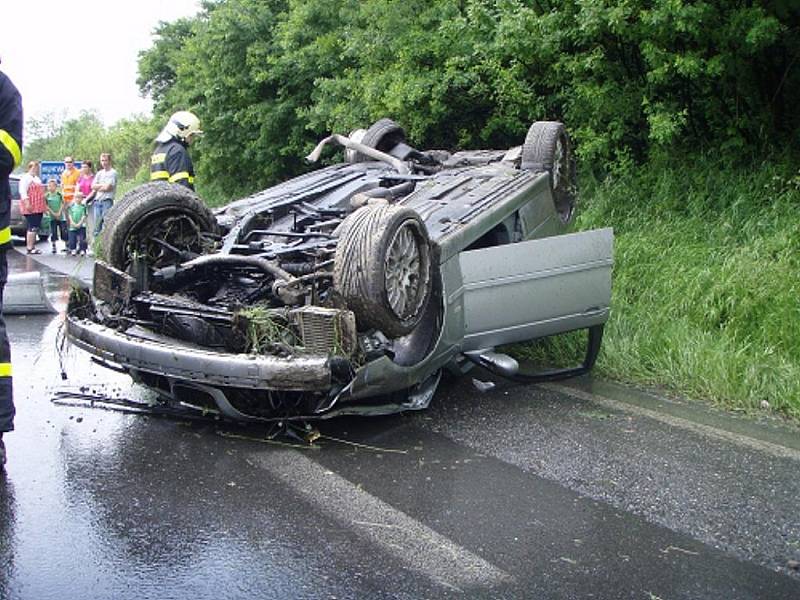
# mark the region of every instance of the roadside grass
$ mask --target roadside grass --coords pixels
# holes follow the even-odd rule
[[[766,408],[800,419],[800,170],[787,158],[749,165],[729,165],[711,157],[653,162],[647,166],[623,168],[602,180],[589,176],[582,179],[580,229],[613,225],[616,235],[612,309],[596,371],[604,376],[633,383],[662,386],[686,395],[710,399],[730,409],[752,411]]]

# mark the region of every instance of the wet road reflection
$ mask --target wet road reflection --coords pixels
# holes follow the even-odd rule
[[[88,408],[56,406],[50,401],[56,391],[69,390],[142,400],[150,397],[144,389],[132,386],[128,377],[94,365],[85,353],[61,344],[63,315],[7,317],[15,371],[16,431],[7,436],[9,455],[8,473],[0,492],[0,555],[4,566],[0,580],[0,598],[250,598],[382,597],[391,589],[391,597],[435,595],[440,586],[392,567],[392,556],[382,556],[335,519],[320,517],[302,496],[286,493],[279,479],[254,467],[249,457],[252,447],[217,436],[218,425],[158,419]],[[63,312],[72,281],[63,276],[49,273],[46,284],[52,303]],[[247,436],[264,433],[247,429]]]
[[[631,436],[626,419],[606,419],[587,425],[586,405],[529,387],[525,392],[542,400],[536,403],[511,389],[476,399],[469,384],[448,384],[426,413],[368,419],[340,419],[319,425],[324,435],[316,449],[299,449],[264,441],[264,429],[146,417],[83,407],[55,406],[50,399],[60,389],[146,401],[150,396],[126,376],[94,365],[85,353],[61,344],[63,314],[52,316],[9,317],[18,429],[6,437],[10,457],[7,477],[0,480],[0,599],[27,600],[86,598],[468,598],[595,597],[739,598],[788,597],[800,590],[797,580],[728,554],[693,538],[577,493],[571,486],[535,475],[537,460],[547,457],[547,435],[556,436],[555,449],[577,449],[603,426],[603,445],[614,435]],[[72,278],[49,272],[45,283],[52,303],[63,312]],[[640,419],[635,425],[650,439],[657,428]],[[591,459],[599,464],[611,459],[600,450]],[[528,420],[547,428],[533,436]],[[14,269],[35,268],[20,257]],[[637,459],[632,452],[620,459],[626,464]],[[519,458],[503,456],[512,447]]]
[[[15,575],[16,531],[16,506],[13,483],[0,476],[0,598],[10,597],[10,588],[11,582]]]

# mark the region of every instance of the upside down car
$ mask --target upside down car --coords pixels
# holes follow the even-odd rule
[[[594,364],[610,308],[613,233],[609,228],[569,234],[575,210],[576,176],[570,141],[561,122],[533,122],[522,145],[508,149],[452,152],[440,150],[420,151],[408,145],[402,127],[385,118],[368,128],[323,139],[307,159],[317,161],[326,146],[342,146],[345,161],[307,173],[213,211],[190,189],[161,182],[144,184],[125,195],[107,214],[101,241],[103,260],[96,260],[92,293],[76,291],[69,300],[67,338],[102,364],[126,371],[136,381],[156,391],[162,402],[216,412],[235,421],[266,421],[322,418],[345,414],[383,414],[428,407],[444,369],[463,374],[476,363],[497,374],[534,382],[587,372]],[[585,360],[575,367],[524,375],[517,361],[498,350],[500,346],[578,330],[588,330]]]

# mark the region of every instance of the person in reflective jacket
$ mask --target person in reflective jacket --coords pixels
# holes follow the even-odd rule
[[[194,190],[194,174],[193,165],[188,152],[188,147],[195,138],[203,133],[200,129],[200,122],[196,115],[187,111],[180,111],[173,114],[156,139],[156,145],[151,160],[151,181],[166,181],[183,185]]]
[[[8,176],[21,162],[23,117],[21,97],[17,89],[8,77],[0,70],[0,472],[6,461],[6,452],[2,434],[13,430],[15,411],[12,392],[12,376],[9,340],[2,314],[2,298],[8,270],[7,265],[6,252],[11,246],[10,216],[11,204],[11,192]]]

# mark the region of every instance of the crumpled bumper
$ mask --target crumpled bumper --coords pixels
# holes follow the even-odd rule
[[[333,385],[329,358],[323,355],[279,356],[218,352],[134,328],[126,332],[117,331],[89,320],[67,316],[67,334],[73,344],[103,360],[117,364],[127,369],[160,375],[167,378],[213,386],[226,386],[242,388],[293,391],[327,391]]]

